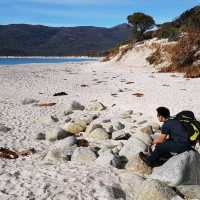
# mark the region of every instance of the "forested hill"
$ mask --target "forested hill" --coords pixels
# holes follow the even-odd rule
[[[120,43],[130,39],[132,32],[132,28],[127,25],[129,24],[122,24],[111,28],[95,27],[90,26],[74,27],[59,27],[61,28],[37,25],[19,24],[12,24],[10,25],[0,25],[0,55],[3,56],[53,56],[76,55],[99,55],[104,52]]]

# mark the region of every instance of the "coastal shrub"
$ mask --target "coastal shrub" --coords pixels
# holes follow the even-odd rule
[[[168,41],[177,41],[180,35],[180,29],[171,25],[165,25],[163,26],[153,34],[153,37],[162,38],[168,38]]]
[[[200,31],[189,30],[185,33],[184,33],[177,43],[172,49],[170,53],[171,53],[171,64],[169,67],[161,69],[160,72],[178,72],[185,73],[185,77],[190,78],[195,78],[200,77]]]
[[[192,30],[185,33],[183,35],[178,42],[176,46],[175,44],[172,54],[172,65],[176,66],[178,68],[194,65],[192,64],[198,59],[196,55],[196,54],[200,49],[200,32],[192,31]]]

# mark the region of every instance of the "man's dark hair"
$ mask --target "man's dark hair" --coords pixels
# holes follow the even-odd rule
[[[156,109],[157,111],[158,116],[161,116],[165,118],[169,118],[170,116],[170,112],[168,108],[164,107],[159,107]]]

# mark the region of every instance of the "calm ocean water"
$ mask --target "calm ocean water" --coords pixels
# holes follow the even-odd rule
[[[24,64],[41,63],[56,63],[73,62],[77,62],[92,61],[96,61],[99,59],[95,58],[49,58],[45,57],[43,58],[39,58],[35,57],[37,58],[0,58],[0,65],[9,65]]]

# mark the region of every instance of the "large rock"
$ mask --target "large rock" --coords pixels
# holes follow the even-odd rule
[[[55,163],[63,161],[70,160],[71,156],[72,155],[74,151],[77,147],[76,145],[77,141],[76,137],[72,136],[71,136],[61,140],[57,141],[52,145],[50,146],[47,154],[44,159],[47,162],[51,163]]]
[[[178,155],[174,156],[171,158],[165,163],[160,167],[154,168],[153,173],[148,177],[150,178],[158,180],[164,182],[170,186],[185,185],[189,185],[187,184],[194,185],[199,185],[200,183],[200,172],[199,168],[200,164],[200,155],[199,153],[192,150],[191,151],[187,151]]]
[[[91,132],[97,128],[102,128],[104,127],[100,124],[96,124],[92,123],[88,126],[87,127],[85,133],[86,135],[91,133]]]
[[[119,169],[118,174],[120,178],[121,183],[122,181],[122,188],[126,193],[126,198],[124,199],[131,200],[136,200],[137,193],[139,188],[141,188],[142,183],[144,182],[144,178],[127,170],[120,170]]]
[[[140,131],[147,134],[152,135],[154,133],[153,130],[152,126],[145,126],[147,127],[143,127]]]
[[[64,125],[63,128],[64,130],[72,134],[77,134],[86,130],[87,124],[84,120],[78,120],[74,122],[69,122]]]
[[[128,159],[142,151],[142,152],[146,150],[147,146],[145,143],[140,140],[136,139],[138,138],[132,137],[131,138],[130,137],[124,146],[119,153],[120,156],[124,156]]]
[[[148,125],[151,126],[153,130],[157,132],[158,131],[160,131],[160,124],[156,122],[153,122]]]
[[[100,154],[100,156],[94,161],[98,164],[103,166],[107,166],[111,165],[117,168],[121,168],[121,162],[120,157],[115,155],[108,150],[109,151],[105,151],[105,152]]]
[[[78,147],[74,152],[71,159],[73,161],[79,161],[87,163],[88,162],[95,161],[97,157],[95,153],[88,147]]]
[[[59,127],[57,127],[52,130],[47,132],[46,135],[46,139],[50,141],[53,141],[66,138],[66,137],[71,136],[71,133],[70,133],[63,129]]]
[[[62,151],[58,148],[59,149],[55,148],[50,150],[49,150],[45,157],[44,158],[44,162],[47,164],[56,164],[64,161],[63,154],[62,156]]]
[[[185,199],[200,199],[200,185],[182,185],[175,188],[180,192],[180,193],[184,195]]]
[[[87,110],[92,111],[101,111],[106,109],[106,107],[100,102],[92,102],[87,108]]]
[[[146,144],[146,145],[150,145],[152,143],[152,139],[150,135],[139,131],[140,132],[138,132],[132,136],[140,140]]]
[[[176,195],[175,191],[171,188],[160,182],[155,180],[145,180],[138,189],[137,194],[136,200],[172,200]]]
[[[114,130],[113,125],[109,123],[106,123],[102,124],[102,125],[104,129],[105,129],[107,133],[112,134],[112,133]]]
[[[87,137],[95,140],[104,140],[109,139],[109,135],[104,128],[97,128],[95,129],[91,132],[88,134],[87,133]]]
[[[142,176],[151,174],[152,170],[152,168],[148,166],[140,159],[138,155],[134,156],[131,157],[126,165],[126,169],[130,170],[137,174],[142,175]]]

